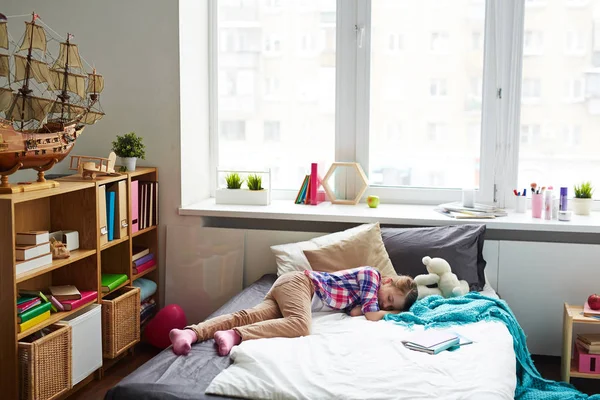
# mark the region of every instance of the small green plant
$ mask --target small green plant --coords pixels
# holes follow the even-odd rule
[[[145,146],[143,143],[143,138],[136,135],[135,132],[129,132],[120,137],[118,134],[116,140],[112,142],[112,151],[114,151],[117,156],[124,158],[129,158],[134,157],[138,158],[145,159]]]
[[[575,185],[574,188],[575,194],[575,198],[592,198],[593,190],[595,189],[591,186],[591,182],[587,181],[589,182],[584,182],[579,185]]]
[[[230,189],[240,189],[244,180],[241,179],[238,173],[231,173],[227,175],[226,174],[225,179],[227,184],[227,188]]]
[[[250,191],[251,190],[263,190],[262,185],[262,177],[256,174],[252,175],[249,175],[247,179],[247,185]]]

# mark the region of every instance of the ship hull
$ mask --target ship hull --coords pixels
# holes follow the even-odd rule
[[[63,160],[70,152],[74,146],[76,140],[83,130],[84,126],[77,126],[73,124],[65,126],[61,126],[57,125],[53,126],[49,124],[44,127],[52,132],[44,133],[22,132],[15,130],[11,121],[5,120],[0,118],[0,172],[11,170],[21,162],[22,166],[20,169],[40,167],[47,165],[55,160],[59,162]]]

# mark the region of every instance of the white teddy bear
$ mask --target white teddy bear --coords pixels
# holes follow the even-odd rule
[[[446,298],[463,295],[469,292],[469,286],[467,282],[463,280],[459,281],[456,275],[452,273],[451,268],[448,262],[441,258],[432,258],[426,255],[422,261],[426,267],[428,274],[417,275],[413,280],[417,284],[418,292],[418,299],[431,295],[440,295]],[[429,288],[428,285],[433,285],[437,284],[437,288]]]

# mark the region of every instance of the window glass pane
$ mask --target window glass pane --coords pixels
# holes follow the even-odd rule
[[[600,186],[600,157],[598,150],[600,141],[600,40],[600,0],[572,1],[545,1],[537,7],[525,7],[525,25],[519,158],[518,177],[519,190],[529,187],[530,183],[535,182],[540,186],[568,187],[570,197],[574,194],[572,185],[588,180]],[[599,189],[595,197],[600,196]]]
[[[325,166],[334,160],[335,154],[336,0],[218,0],[217,4],[218,22],[218,146],[219,166],[230,169],[251,169],[272,167],[273,188],[298,190],[313,161]]]
[[[479,175],[483,73],[483,41],[485,22],[485,1],[462,0],[449,2],[430,0],[416,1],[372,0],[370,103],[369,177],[371,185],[447,188],[479,187]]]

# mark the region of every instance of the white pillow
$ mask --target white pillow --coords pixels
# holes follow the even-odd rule
[[[275,256],[277,265],[277,275],[280,276],[285,273],[295,271],[312,270],[309,262],[303,252],[305,250],[315,250],[325,246],[333,244],[349,238],[361,232],[371,229],[375,225],[379,226],[379,222],[371,224],[365,224],[343,231],[322,236],[306,241],[272,246],[270,247]]]

